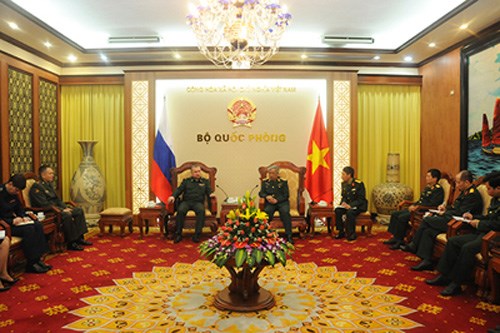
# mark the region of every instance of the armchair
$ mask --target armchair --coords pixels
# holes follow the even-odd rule
[[[500,304],[500,232],[491,231],[483,237],[482,249],[478,259],[479,263],[476,267],[481,266],[487,269],[486,275],[482,277],[480,269],[476,268],[475,282],[479,285],[479,292],[481,297],[486,297],[488,301],[496,304]]]
[[[170,170],[172,177],[172,190],[174,191],[182,182],[185,178],[189,178],[191,175],[191,166],[195,164],[199,165],[202,173],[202,177],[209,179],[211,188],[213,191],[215,188],[215,182],[217,169],[214,167],[209,167],[201,162],[193,161],[188,161],[177,167]],[[205,227],[209,227],[212,234],[217,233],[218,226],[216,218],[217,214],[217,201],[216,197],[210,197],[210,202],[205,202]],[[176,212],[177,202],[167,204],[168,221],[166,229],[169,239],[174,235],[175,229]],[[184,222],[184,229],[195,229],[195,215],[193,211],[189,211]]]
[[[292,218],[292,230],[297,227],[300,237],[303,238],[307,227],[305,212],[305,200],[303,197],[304,185],[304,181],[306,169],[305,167],[299,167],[290,162],[284,161],[279,161],[272,163],[268,166],[262,166],[257,169],[260,175],[260,182],[267,178],[267,170],[269,166],[274,165],[278,166],[280,169],[280,178],[287,180],[289,188],[290,213]],[[275,229],[283,229],[283,224],[278,217],[280,213],[276,212],[274,218],[271,223],[271,227]],[[264,199],[261,198],[259,202],[260,209],[264,209]]]
[[[21,246],[22,238],[20,237],[12,236],[11,231],[11,226],[6,222],[0,219],[0,230],[5,230],[5,237],[10,239],[11,242],[9,251],[7,267],[9,272],[14,276],[21,274],[24,270],[26,263],[26,259],[23,253]]]
[[[443,205],[447,206],[452,204],[454,200],[458,194],[455,190],[455,182],[453,178],[447,173],[443,173],[441,178],[438,182],[443,189],[444,193]],[[414,235],[420,224],[426,211],[430,209],[438,209],[434,206],[430,206],[418,205],[416,210],[410,214],[410,223],[411,227],[409,232],[405,239],[407,243],[413,239]],[[403,201],[397,206],[400,210],[409,206],[413,204],[413,202],[407,201]]]
[[[38,208],[32,207],[29,194],[30,190],[34,183],[38,180],[36,174],[28,172],[24,174],[26,181],[26,188],[19,193],[18,196],[21,203],[26,211],[31,211],[35,214],[42,212],[45,214],[45,219],[39,222],[43,224],[44,233],[48,238],[49,247],[51,252],[60,252],[62,249],[60,244],[64,244],[64,235],[61,226],[61,219],[56,207],[46,208]]]
[[[496,248],[497,253],[500,246],[500,232],[491,231],[482,238],[482,243],[481,252],[476,255],[476,262],[474,272],[474,280],[478,287],[478,295],[487,299],[489,290],[490,288],[492,291],[492,295],[499,292],[492,285],[494,277],[488,278],[488,269],[492,266],[495,249]],[[448,237],[439,237],[434,250],[434,256],[438,257],[443,253],[446,242],[450,237],[475,231],[475,229],[463,222],[453,220],[450,221],[448,231],[446,235]],[[483,208],[482,215],[487,215],[491,200],[491,197],[488,195],[486,186],[484,184],[480,184],[476,187],[483,201]],[[483,179],[478,179],[477,184],[481,183]]]
[[[437,236],[434,248],[433,255],[436,258],[440,258],[440,257],[444,251],[447,241],[451,237],[462,234],[469,233],[474,231],[474,229],[465,223],[460,222],[453,219],[448,223],[448,232],[444,233]],[[480,193],[483,203],[483,209],[482,214],[486,216],[491,199],[492,198],[488,195],[486,186],[483,184],[479,184],[483,181],[480,178],[476,183],[478,192]]]

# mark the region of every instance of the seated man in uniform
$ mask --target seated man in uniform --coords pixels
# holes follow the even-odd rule
[[[413,270],[419,271],[432,269],[433,265],[431,260],[433,251],[435,238],[441,233],[445,233],[448,229],[448,222],[455,216],[462,216],[466,213],[477,214],[481,213],[483,204],[481,196],[473,184],[473,176],[471,172],[467,170],[463,170],[458,173],[455,178],[456,182],[456,186],[461,192],[450,207],[445,207],[443,204],[438,207],[439,212],[435,215],[430,214],[424,218],[415,235],[413,240],[408,244],[401,247],[404,251],[415,253],[423,260],[417,265],[410,268]]]
[[[290,212],[289,193],[289,189],[287,181],[280,178],[279,175],[279,166],[273,165],[267,168],[268,178],[262,181],[259,197],[260,197],[265,199],[264,212],[268,215],[269,223],[273,219],[275,211],[279,211],[280,218],[283,223],[286,235],[287,241],[293,244],[292,231],[292,225]]]
[[[200,236],[205,220],[205,199],[209,200],[213,195],[209,179],[201,177],[201,167],[195,163],[191,167],[191,177],[187,178],[182,181],[181,185],[176,188],[172,195],[168,199],[168,203],[174,202],[178,197],[182,195],[182,200],[177,208],[176,223],[176,227],[174,243],[179,243],[182,239],[182,231],[184,224],[185,217],[188,211],[193,210],[196,215],[195,235],[192,238],[193,242],[198,243],[200,240]]]
[[[411,213],[417,210],[417,205],[430,206],[438,206],[443,203],[444,197],[444,192],[442,187],[437,183],[441,177],[441,172],[436,169],[430,169],[426,174],[426,185],[422,192],[418,201],[411,205],[406,209],[393,212],[391,215],[390,222],[388,230],[394,237],[382,243],[391,245],[390,249],[394,250],[399,249],[402,244],[403,246],[403,240],[408,230]]]
[[[355,220],[357,215],[367,210],[368,203],[365,197],[365,188],[363,182],[354,178],[355,171],[352,167],[348,166],[343,168],[341,177],[343,181],[342,184],[342,195],[339,207],[335,208],[336,223],[336,227],[339,232],[335,238],[337,239],[341,239],[347,236],[347,240],[352,241],[357,238],[355,231]]]
[[[12,236],[22,237],[22,241],[21,245],[25,256],[27,260],[27,264],[26,271],[36,273],[44,273],[53,268],[42,261],[42,256],[49,251],[48,245],[44,233],[42,224],[33,216],[32,218],[27,215],[18,197],[18,193],[26,187],[26,180],[24,176],[20,174],[11,176],[8,182],[0,186],[0,218],[6,222],[11,226],[11,230]]]
[[[83,210],[78,207],[71,207],[64,203],[58,196],[54,189],[53,184],[55,174],[53,169],[47,165],[42,165],[39,169],[40,181],[34,184],[31,188],[29,193],[32,207],[47,208],[54,206],[62,210],[61,214],[62,220],[62,225],[68,250],[75,250],[80,251],[84,249],[80,245],[92,245],[92,243],[84,239],[84,234],[88,232],[87,226]]]
[[[500,172],[495,172],[486,176],[484,180],[486,183],[488,194],[492,197],[488,212],[486,216],[465,213],[464,218],[471,220],[468,224],[474,228],[474,232],[456,236],[450,238],[447,243],[443,254],[438,263],[437,270],[441,273],[435,278],[424,281],[431,285],[448,286],[439,293],[444,296],[452,296],[461,293],[461,284],[469,278],[473,272],[476,254],[480,252],[482,243],[483,236],[491,230],[500,231]]]

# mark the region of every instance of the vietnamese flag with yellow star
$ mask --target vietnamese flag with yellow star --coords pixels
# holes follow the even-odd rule
[[[306,168],[305,186],[309,193],[310,197],[313,202],[318,202],[323,200],[330,204],[333,200],[332,185],[331,157],[328,138],[324,124],[323,119],[320,102],[318,100],[318,104],[309,141]]]

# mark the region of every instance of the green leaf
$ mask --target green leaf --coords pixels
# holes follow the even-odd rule
[[[267,251],[265,254],[266,259],[271,266],[274,266],[275,262],[275,258],[274,254],[270,251]]]
[[[276,252],[276,256],[281,264],[284,266],[286,265],[286,254],[281,250],[277,250]]]
[[[219,256],[214,259],[214,263],[219,267],[223,267],[226,262],[228,261],[229,257],[226,255],[221,255],[223,256]]]
[[[263,258],[263,254],[261,250],[259,249],[254,249],[252,253],[252,255],[255,259],[256,263],[260,264],[260,262],[261,262]]]
[[[205,254],[205,256],[209,257],[210,256],[215,253],[217,249],[215,248],[211,248],[207,250]]]
[[[205,247],[200,250],[200,254],[204,256],[210,256],[208,255],[212,253],[215,252],[216,248]]]
[[[236,267],[241,267],[245,261],[247,257],[247,253],[245,249],[238,249],[235,254],[235,261]]]
[[[254,256],[250,255],[251,256],[247,256],[247,264],[251,267],[255,266],[255,260]]]

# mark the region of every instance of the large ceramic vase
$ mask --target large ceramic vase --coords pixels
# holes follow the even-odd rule
[[[74,174],[71,182],[70,193],[71,199],[79,205],[85,212],[86,218],[89,223],[96,222],[99,218],[99,214],[103,209],[105,197],[105,180],[93,156],[93,149],[97,141],[77,141],[81,146],[83,152],[83,156],[78,168],[77,169]]]
[[[404,200],[413,200],[413,189],[407,185],[400,183],[400,155],[397,153],[389,153],[387,159],[387,163],[386,182],[375,186],[372,191],[372,199],[377,211],[377,222],[384,224],[388,224],[390,219],[390,214],[396,210],[397,210],[399,203]]]
[[[214,306],[220,310],[224,310],[240,312],[252,312],[272,308],[275,304],[275,299],[271,292],[259,286],[258,281],[259,274],[267,264],[263,262],[255,267],[250,267],[246,264],[239,268],[236,267],[234,259],[230,259],[225,265],[231,276],[231,281],[230,285],[217,293],[214,298]]]

